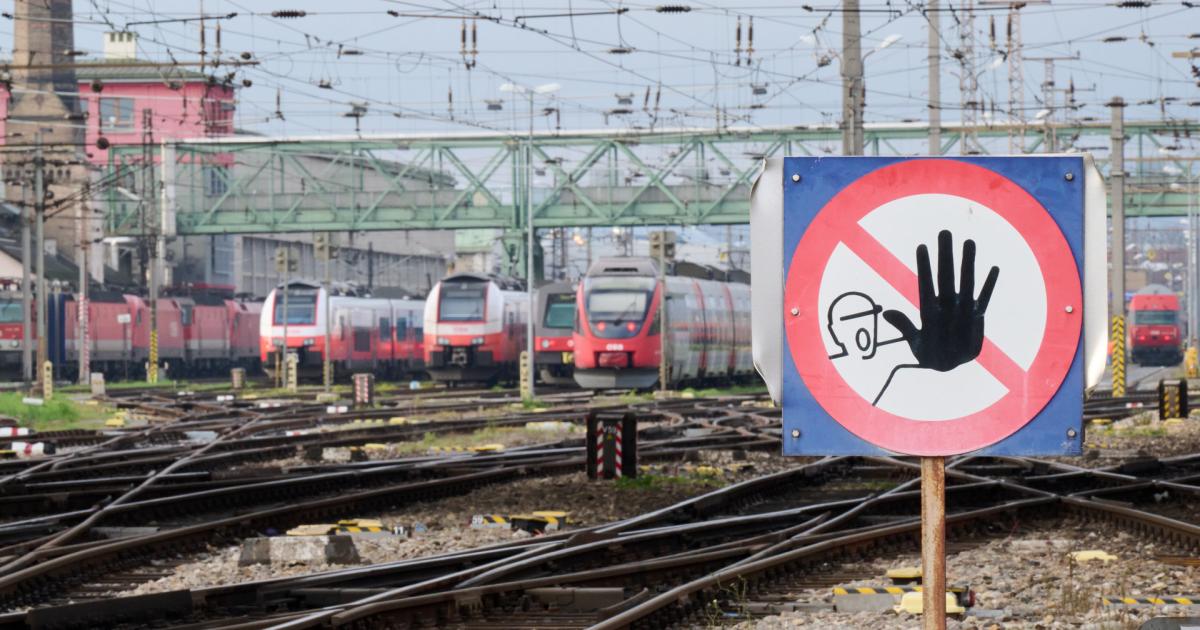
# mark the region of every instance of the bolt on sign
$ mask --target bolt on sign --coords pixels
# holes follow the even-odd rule
[[[965,454],[1080,454],[1083,390],[1098,381],[1104,368],[1107,311],[1106,214],[1104,185],[1089,155],[1065,156],[937,158],[834,157],[769,159],[752,193],[753,268],[782,270],[783,274],[755,273],[753,337],[755,361],[773,396],[783,406],[785,455],[895,454],[942,456]]]

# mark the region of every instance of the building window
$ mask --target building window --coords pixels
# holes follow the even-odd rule
[[[101,97],[99,101],[100,125],[101,130],[110,132],[119,131],[127,132],[134,131],[134,99],[119,97]]]
[[[227,167],[221,166],[204,166],[203,169],[205,192],[206,196],[219,196],[224,194],[228,191],[227,176]]]

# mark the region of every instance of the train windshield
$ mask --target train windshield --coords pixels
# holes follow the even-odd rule
[[[439,317],[440,321],[479,321],[484,319],[484,307],[486,283],[477,282],[475,283],[443,284],[440,292]]]
[[[287,325],[311,325],[315,323],[317,300],[317,292],[312,290],[292,290],[287,293]],[[274,309],[274,325],[284,325],[284,300],[282,294],[277,294]]]
[[[22,321],[22,304],[16,301],[6,300],[0,302],[0,323],[18,323]]]
[[[1135,312],[1134,323],[1138,325],[1175,325],[1177,322],[1178,311],[1170,310],[1140,310]]]
[[[548,295],[543,324],[544,328],[555,329],[570,329],[574,327],[575,311],[575,295],[571,293],[557,293]]]
[[[642,277],[600,277],[588,279],[585,289],[587,318],[594,332],[601,337],[630,337],[637,333],[646,314],[656,283],[655,279]]]

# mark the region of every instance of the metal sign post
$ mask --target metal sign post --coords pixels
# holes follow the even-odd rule
[[[897,158],[861,157],[768,159],[751,199],[752,266],[759,270],[784,269],[783,281],[760,280],[752,289],[754,361],[775,401],[782,403],[784,455],[911,455],[920,457],[923,627],[927,630],[946,628],[946,540],[945,457],[956,455],[1079,455],[1082,449],[1082,391],[1103,376],[1106,351],[1105,263],[1106,205],[1103,182],[1089,156]]]
[[[945,457],[922,457],[921,462],[921,529],[923,626],[925,630],[945,630],[946,601],[944,595],[946,590],[945,525]]]

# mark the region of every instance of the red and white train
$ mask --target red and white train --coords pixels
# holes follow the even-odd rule
[[[457,273],[442,279],[431,291],[425,303],[425,344],[424,348],[425,368],[433,380],[445,382],[483,382],[512,381],[518,377],[520,353],[525,349],[529,302],[522,283],[511,278],[473,273]]]
[[[590,267],[577,292],[577,316],[574,340],[575,382],[586,388],[648,388],[659,380],[663,296],[659,286],[657,264],[651,258],[603,258]],[[665,341],[669,385],[710,380],[731,381],[754,374],[751,355],[750,288],[743,273],[732,282],[724,271],[678,262],[665,278],[667,335]]]
[[[243,367],[253,370],[258,364],[258,322],[261,303],[234,298],[232,287],[190,286],[169,290],[173,294],[158,299],[159,362],[168,376],[214,374],[231,367]],[[87,350],[92,371],[105,372],[111,379],[142,375],[149,357],[151,308],[148,300],[140,296],[93,289],[88,300]],[[77,375],[81,342],[78,298],[69,291],[47,295],[47,352],[59,377],[74,379]],[[20,379],[23,328],[20,296],[16,291],[0,294],[0,368],[7,379]],[[31,343],[36,344],[36,328],[30,325]],[[36,313],[31,313],[31,319],[36,321]]]
[[[574,358],[574,346],[573,333],[576,315],[576,288],[574,284],[562,282],[549,284],[539,287],[536,292],[535,347],[535,363],[538,378],[544,383],[557,385],[573,384]]]
[[[421,371],[423,367],[422,349],[424,301],[416,298],[373,298],[346,286],[335,287],[332,296],[319,284],[294,281],[287,285],[286,314],[282,286],[272,290],[263,305],[259,326],[261,360],[268,373],[273,375],[278,354],[285,347],[298,358],[298,374],[306,378],[322,375],[325,354],[325,330],[330,327],[330,355],[336,375],[368,370],[379,376],[397,377]]]

